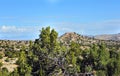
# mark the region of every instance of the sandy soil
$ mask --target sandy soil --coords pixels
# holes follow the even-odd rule
[[[0,62],[4,63],[2,64],[4,65],[0,68],[4,68],[4,67],[8,69],[9,72],[15,71],[13,70],[19,66],[15,64],[18,59],[19,58],[9,58],[9,62],[4,61],[8,58],[6,57],[2,57],[4,58],[0,59]]]

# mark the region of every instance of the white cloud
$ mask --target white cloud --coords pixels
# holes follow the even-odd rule
[[[24,28],[19,28],[15,26],[6,26],[4,25],[0,27],[0,32],[8,33],[9,32],[24,32],[28,30]]]
[[[27,32],[25,33],[31,32],[35,32],[40,30],[41,28],[41,26],[13,26],[9,25],[11,26],[5,25],[1,26],[0,27],[0,32],[3,33],[23,33]]]
[[[2,26],[0,26],[0,39],[4,39],[17,40],[22,40],[33,39],[34,41],[34,39],[38,38],[40,32],[39,31],[41,28],[41,26],[12,26],[8,25],[10,26],[4,25]]]
[[[52,23],[49,25],[53,25],[53,29],[54,28],[58,31],[60,35],[66,32],[76,32],[80,34],[87,35],[91,35],[106,34],[113,34],[120,33],[120,20],[103,20],[105,21],[98,22],[94,22],[82,24],[81,23],[69,22],[64,22]]]
[[[59,34],[59,36],[65,33],[66,32],[74,32],[84,35],[91,35],[106,34],[111,34],[120,33],[120,20],[105,20],[107,21],[96,22],[81,24],[82,23],[68,22],[55,22],[44,24],[43,24],[40,26],[32,26],[34,25],[30,26],[12,26],[8,25],[10,26],[4,25],[5,26],[0,26],[0,39],[33,39],[38,38],[39,34],[40,34],[39,30],[41,30],[41,27],[47,27],[49,25],[50,27],[55,29]],[[43,25],[48,25],[46,26],[41,26]]]

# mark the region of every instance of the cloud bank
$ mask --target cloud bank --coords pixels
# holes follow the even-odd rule
[[[80,34],[87,35],[92,35],[107,34],[113,34],[120,33],[120,20],[104,20],[106,21],[96,22],[83,24],[79,23],[67,22],[55,23],[51,24],[55,26],[52,26],[56,29],[58,29],[56,30],[62,34],[66,32],[76,32]]]
[[[11,33],[16,32],[26,32],[28,30],[25,28],[18,28],[15,26],[6,26],[4,25],[0,27],[0,32],[7,33],[13,32]]]
[[[72,22],[53,22],[46,24],[48,25],[43,24],[46,26],[14,26],[16,25],[12,26],[4,25],[0,26],[0,39],[4,39],[17,40],[33,40],[39,37],[40,32],[38,31],[41,30],[42,27],[47,27],[49,25],[50,27],[55,29],[59,34],[59,36],[65,33],[66,32],[74,32],[84,35],[92,35],[107,34],[113,34],[120,33],[120,20],[105,20],[107,21],[98,22],[88,23],[84,24]]]
[[[9,40],[7,39],[14,40],[35,40],[33,39],[38,38],[39,32],[39,30],[42,28],[39,26],[12,26],[2,25],[4,26],[0,26],[0,39],[5,39]]]

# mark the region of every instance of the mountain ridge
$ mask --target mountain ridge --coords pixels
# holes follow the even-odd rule
[[[104,43],[108,45],[120,45],[120,41],[119,40],[109,39],[101,39],[94,37],[96,36],[91,37],[78,34],[78,33],[73,32],[70,32],[66,33],[62,35],[58,38],[60,42],[64,43],[65,45],[69,45],[69,43],[73,41],[74,42],[84,45],[98,44]]]
[[[120,41],[120,33],[116,34],[106,34],[98,35],[94,36],[95,39],[106,40],[111,40]]]

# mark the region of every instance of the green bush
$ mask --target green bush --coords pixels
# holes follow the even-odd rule
[[[9,58],[5,58],[7,59],[4,61],[9,62]]]
[[[1,53],[0,55],[0,59],[4,58],[3,57]]]
[[[106,75],[105,71],[99,70],[101,71],[97,71],[97,76],[106,76]]]
[[[0,62],[0,68],[4,65],[2,64],[4,63]]]

